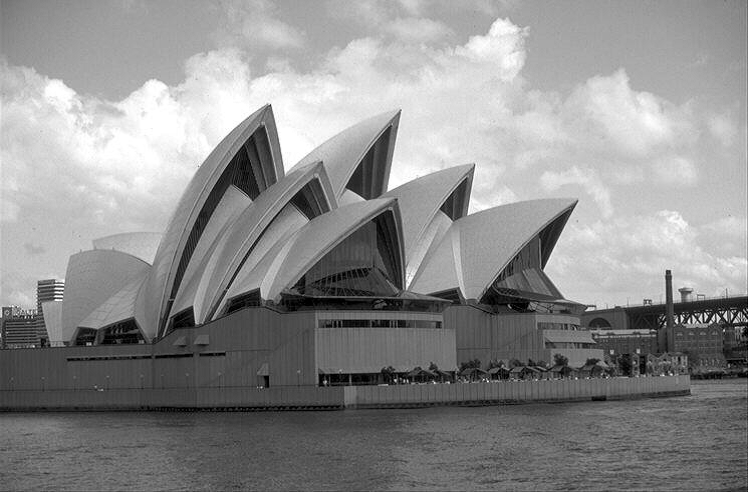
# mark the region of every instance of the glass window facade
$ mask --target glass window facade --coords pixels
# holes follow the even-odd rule
[[[397,259],[399,253],[391,248],[398,244],[391,236],[393,232],[382,215],[354,232],[327,254],[301,277],[292,290],[300,294],[312,296],[396,296],[400,291],[397,285],[400,278],[400,271]]]

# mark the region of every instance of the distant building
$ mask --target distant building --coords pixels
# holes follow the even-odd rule
[[[2,307],[2,348],[30,348],[42,346],[42,340],[37,329],[36,310],[23,310],[16,306]]]
[[[724,353],[723,328],[718,324],[694,324],[690,325],[676,325],[670,329],[664,328],[659,331],[659,348],[661,352],[678,352],[688,354],[690,366],[715,367],[722,367],[726,365]]]
[[[45,318],[44,308],[43,304],[49,302],[61,302],[63,299],[65,284],[64,280],[56,279],[46,279],[37,281],[37,311],[36,328],[43,345],[48,344],[50,339],[49,332]]]
[[[640,354],[642,355],[658,353],[658,347],[657,332],[654,330],[631,330],[609,329],[595,329],[590,331],[592,338],[596,343],[598,348],[603,350],[605,354],[613,356],[623,354]]]

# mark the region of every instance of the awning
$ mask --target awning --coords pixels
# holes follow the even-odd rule
[[[259,370],[257,372],[257,376],[269,376],[269,367],[267,362],[263,363]]]

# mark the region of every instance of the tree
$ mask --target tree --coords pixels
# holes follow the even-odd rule
[[[567,357],[559,353],[555,353],[557,354],[554,354],[554,365],[561,366],[568,366],[569,361]]]
[[[516,359],[511,359],[509,362],[510,367],[512,368],[517,367],[521,367],[523,364],[519,360],[515,358]]]
[[[531,358],[528,358],[528,362],[527,365],[531,367],[533,367],[537,365]]]
[[[600,360],[601,359],[593,358],[588,358],[585,363],[586,366],[591,365],[596,365]]]
[[[438,366],[434,362],[430,362],[430,364],[428,370],[432,372],[435,372],[439,370]]]
[[[504,363],[505,362],[494,359],[492,359],[489,363],[488,368],[489,370],[495,368],[500,368],[504,366]]]
[[[389,366],[381,368],[381,372],[385,383],[390,384],[393,382],[395,371],[394,367],[390,366]]]

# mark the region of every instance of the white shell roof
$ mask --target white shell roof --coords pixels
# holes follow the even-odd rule
[[[376,196],[380,195],[385,191],[389,178],[393,150],[399,123],[400,109],[381,114],[365,120],[344,130],[323,143],[312,151],[294,166],[293,170],[321,160],[325,166],[336,200],[342,196],[350,179],[367,152],[387,129],[391,127],[389,147],[389,155],[386,160],[384,168],[379,170],[383,175],[383,187]]]
[[[129,254],[146,262],[152,264],[157,250],[163,234],[155,232],[131,232],[111,235],[93,240],[93,248],[100,250],[115,250]]]
[[[228,134],[210,154],[198,169],[181,198],[167,227],[153,262],[153,268],[138,296],[138,303],[143,304],[142,309],[146,317],[142,329],[147,332],[157,329],[175,279],[176,271],[188,237],[197,218],[210,193],[233,158],[255,131],[264,127],[268,137],[274,169],[268,171],[269,179],[274,182],[283,175],[283,166],[272,109],[268,104],[248,117]]]
[[[424,232],[445,201],[451,194],[463,181],[468,180],[468,185],[465,191],[466,196],[464,202],[465,206],[462,216],[466,215],[468,202],[474,169],[474,164],[453,167],[435,172],[413,180],[385,193],[382,197],[396,197],[400,206],[403,226],[403,236],[406,261],[410,263],[412,255],[422,237]]]
[[[216,244],[224,235],[229,233],[230,228],[240,214],[253,204],[247,195],[234,186],[230,186],[216,208],[211,219],[206,226],[200,238],[187,268],[185,272],[170,315],[175,314],[190,306],[194,300],[196,284],[200,282],[205,275],[206,260],[212,256]]]
[[[302,228],[284,245],[268,268],[263,287],[263,296],[278,301],[283,290],[291,286],[326,254],[353,232],[379,215],[391,210],[398,222],[399,212],[396,199],[374,199],[341,207],[328,213],[317,217]],[[402,234],[398,227],[398,236]],[[402,263],[402,249],[400,251]],[[401,245],[395,245],[399,249]]]
[[[533,238],[556,219],[573,208],[578,201],[571,199],[542,199],[503,205],[467,216],[455,221],[433,254],[425,260],[410,286],[411,290],[423,293],[434,293],[459,287],[466,299],[480,299],[485,291],[518,252]]]
[[[145,279],[145,273],[142,277],[136,278],[113,295],[87,316],[78,326],[97,330],[107,326],[133,318],[137,318],[135,310],[135,306],[137,295],[141,285]],[[148,339],[153,337],[155,333],[146,334]]]
[[[323,193],[318,199],[330,208],[335,208],[335,200],[322,163],[318,162],[299,168],[295,168],[279,182],[270,187],[263,193],[237,218],[235,222],[222,238],[214,253],[216,263],[207,287],[206,308],[208,317],[217,309],[225,292],[251,250],[275,218],[296,194],[307,184],[314,180],[318,180]]]
[[[68,263],[62,315],[64,340],[71,340],[80,322],[126,285],[136,279],[145,277],[149,270],[149,266],[146,262],[128,254],[112,250],[91,250],[72,255]]]

